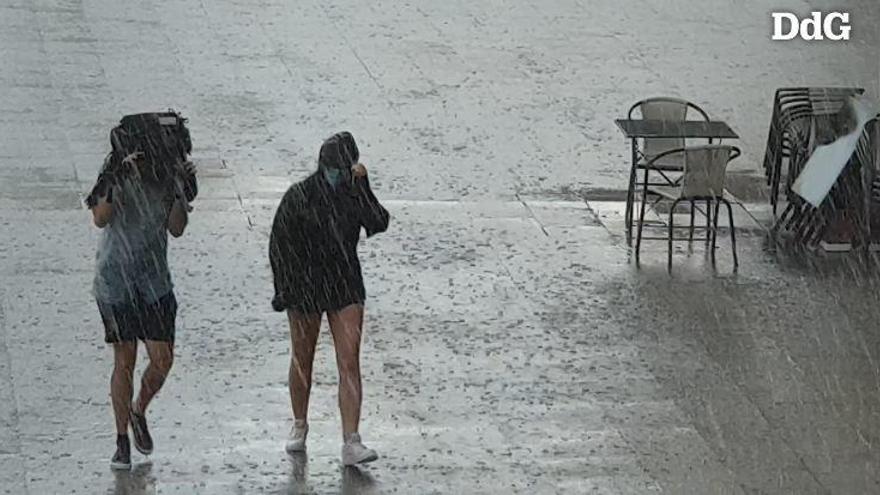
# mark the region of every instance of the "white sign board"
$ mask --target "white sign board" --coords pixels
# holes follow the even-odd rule
[[[866,124],[877,115],[877,104],[863,98],[852,98],[857,124],[855,130],[827,145],[818,146],[809,159],[792,187],[793,191],[815,207],[819,207],[837,180],[843,169],[849,161],[855,151]]]

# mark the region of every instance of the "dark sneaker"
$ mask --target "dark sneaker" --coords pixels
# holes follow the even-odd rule
[[[141,454],[150,455],[153,450],[153,442],[148,430],[146,419],[144,415],[135,413],[132,408],[130,411],[130,421],[133,433],[135,447]]]
[[[116,470],[127,470],[131,469],[131,456],[129,440],[127,435],[119,435],[117,438],[117,449],[110,463],[111,469]]]

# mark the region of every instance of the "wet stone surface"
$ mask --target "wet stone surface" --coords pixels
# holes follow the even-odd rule
[[[769,7],[798,9],[800,2],[744,7],[732,2],[647,2],[393,3],[246,1],[11,0],[0,8],[0,494],[530,493],[877,493],[880,489],[880,387],[877,282],[838,260],[820,272],[768,252],[759,224],[738,210],[740,271],[733,275],[727,235],[720,239],[718,269],[712,271],[702,244],[676,246],[674,277],[666,275],[664,243],[647,244],[638,270],[622,239],[620,194],[580,201],[583,190],[619,191],[627,179],[627,146],[613,123],[635,100],[659,93],[692,98],[743,136],[738,174],[757,175],[774,87],[792,85],[860,85],[877,95],[878,37],[868,21],[879,15],[875,1],[854,1],[857,42],[810,46],[769,43]],[[122,114],[171,106],[190,116],[201,189],[186,236],[171,242],[170,257],[179,303],[177,356],[171,377],[149,412],[157,452],[128,473],[110,473],[114,431],[108,391],[112,359],[90,291],[97,234],[81,204],[108,149],[108,130]],[[363,438],[382,458],[364,469],[341,469],[333,344],[324,326],[316,359],[307,456],[290,457],[281,450],[291,422],[286,381],[290,347],[285,318],[268,306],[272,291],[267,255],[268,231],[274,209],[288,184],[312,171],[320,140],[343,127],[357,136],[377,194],[393,215],[390,231],[362,243],[360,252],[369,294],[363,350]]]

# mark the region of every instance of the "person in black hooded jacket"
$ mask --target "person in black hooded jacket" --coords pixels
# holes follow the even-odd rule
[[[351,133],[341,132],[327,139],[320,148],[318,170],[306,179],[291,186],[283,197],[274,217],[269,244],[269,255],[275,290],[272,305],[275,311],[287,311],[290,328],[292,349],[288,386],[295,421],[285,448],[290,452],[303,451],[308,430],[307,417],[313,359],[323,313],[327,314],[336,352],[339,375],[339,400],[343,433],[342,463],[348,465],[375,460],[377,453],[361,444],[358,429],[362,399],[359,354],[366,295],[357,250],[361,228],[370,237],[387,229],[390,216],[371,191],[365,167],[358,162],[359,152]]]

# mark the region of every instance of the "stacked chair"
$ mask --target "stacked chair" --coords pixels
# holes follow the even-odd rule
[[[785,192],[790,199],[791,194],[790,187],[808,158],[815,145],[811,141],[811,133],[816,116],[835,114],[840,110],[847,98],[865,93],[863,88],[808,87],[779,88],[775,94],[764,162],[765,173],[770,190],[770,201],[776,216],[779,200],[781,179],[786,178]],[[783,174],[783,165],[787,165],[787,169]]]
[[[847,99],[863,93],[861,88],[784,88],[776,92],[764,164],[765,171],[770,190],[770,199],[775,216],[782,193],[787,203],[784,210],[776,219],[775,232],[788,234],[795,243],[810,247],[816,247],[831,235],[842,233],[849,243],[867,250],[871,241],[871,213],[880,203],[880,183],[878,179],[878,144],[880,140],[880,126],[875,118],[867,124],[860,138],[857,149],[820,207],[814,207],[795,193],[791,187],[815,149],[821,142],[816,136],[821,133],[823,119],[827,119],[841,110]],[[779,191],[784,181],[784,191]]]

